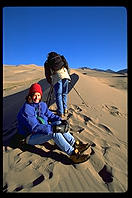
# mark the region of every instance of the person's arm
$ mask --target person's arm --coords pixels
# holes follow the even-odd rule
[[[49,66],[47,62],[45,62],[44,67],[45,72],[45,76],[49,84],[52,84],[51,72]]]
[[[45,135],[52,133],[53,133],[52,128],[52,126],[50,125],[39,124],[35,126],[33,130],[33,133],[38,133],[47,134]]]
[[[60,116],[54,114],[53,112],[49,110],[47,104],[43,102],[42,107],[43,110],[44,108],[44,114],[48,119],[49,122],[61,121],[62,120]]]
[[[60,116],[59,118],[59,116],[54,114],[53,112],[49,110],[46,103],[43,103],[42,109],[45,109],[44,113],[45,115],[48,119],[48,121],[52,123],[56,121],[60,121],[62,120]],[[33,130],[36,134],[37,132],[39,133],[43,133],[47,134],[55,132],[54,130],[53,132],[53,128],[52,124],[46,124],[48,125],[43,124],[45,125],[41,124],[38,124]]]
[[[68,63],[63,55],[61,57],[64,63],[64,66],[67,70],[70,76],[70,69],[68,65]]]
[[[41,133],[46,134],[53,133],[51,125],[47,124],[46,125],[42,124],[40,124],[35,115],[33,107],[32,107],[29,105],[27,105],[27,107],[22,115],[24,123],[24,125],[28,128],[31,133]]]

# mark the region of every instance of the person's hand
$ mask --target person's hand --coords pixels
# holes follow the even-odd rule
[[[61,124],[57,125],[54,125],[52,128],[54,133],[63,133],[61,134],[68,132],[69,130],[69,122],[68,124],[67,120],[63,120],[62,119]]]
[[[69,124],[67,120],[61,120],[61,123],[66,125]]]

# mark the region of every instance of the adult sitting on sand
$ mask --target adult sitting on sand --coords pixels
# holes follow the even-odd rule
[[[42,97],[42,89],[40,85],[36,83],[31,85],[29,92],[26,98],[26,102],[24,103],[17,116],[18,122],[18,133],[22,135],[26,140],[26,143],[31,145],[42,144],[52,139],[53,139],[58,147],[67,154],[68,154],[70,159],[75,163],[80,163],[86,161],[89,157],[89,155],[88,155],[81,153],[89,147],[89,145],[88,144],[84,144],[78,141],[75,141],[74,137],[70,134],[69,130],[68,123],[66,120],[62,120],[59,116],[50,111],[45,103],[41,101]]]

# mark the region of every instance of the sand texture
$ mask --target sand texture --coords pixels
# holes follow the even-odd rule
[[[14,192],[18,193],[27,192],[29,193],[34,192],[92,192],[96,193],[101,192],[126,192],[128,189],[128,144],[127,121],[127,74],[122,74],[101,72],[88,69],[71,69],[71,77],[72,81],[69,85],[68,102],[68,115],[64,118],[69,121],[70,127],[70,131],[76,139],[78,139],[85,143],[89,142],[92,144],[91,148],[92,152],[88,161],[78,164],[72,164],[67,155],[56,147],[55,148],[53,140],[41,145],[32,146],[23,144],[17,147],[12,139],[15,137],[17,130],[17,121],[16,117],[19,110],[25,101],[25,97],[31,84],[35,82],[39,83],[42,87],[43,91],[43,101],[48,102],[46,101],[50,87],[45,78],[44,73],[44,68],[33,65],[20,65],[18,66],[4,66],[3,69],[3,192]],[[53,92],[49,108],[53,111],[56,110],[55,98]]]

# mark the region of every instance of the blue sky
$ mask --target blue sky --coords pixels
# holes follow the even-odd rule
[[[35,64],[41,66],[43,66],[47,56],[50,51],[55,51],[65,56],[71,68],[76,68],[86,66],[91,68],[108,69],[108,68],[116,71],[122,69],[127,68],[127,11],[125,7],[112,7],[108,6],[100,7],[101,6],[93,7],[86,6],[84,7],[63,7],[48,7],[3,7],[3,64],[15,65],[22,64]]]

